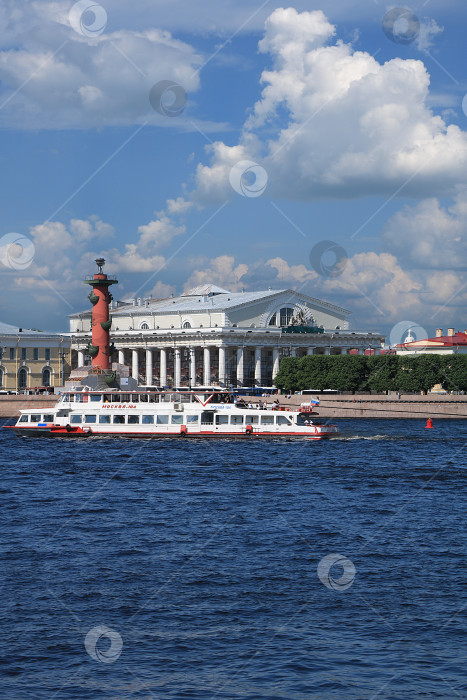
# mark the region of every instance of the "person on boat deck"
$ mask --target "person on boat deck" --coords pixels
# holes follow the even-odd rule
[[[253,409],[253,403],[250,401],[248,404],[248,409]]]

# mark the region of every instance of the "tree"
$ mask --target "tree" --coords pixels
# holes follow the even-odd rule
[[[444,389],[448,391],[467,391],[467,355],[451,355],[447,356],[443,356],[440,369],[440,378],[439,380],[442,384]]]
[[[412,393],[419,391],[418,384],[414,373],[415,357],[411,356],[404,357],[398,356],[398,370],[395,379],[397,390]]]
[[[398,371],[399,359],[397,355],[389,355],[367,357],[367,365],[369,374],[368,381],[368,385],[370,389],[379,392],[385,392],[397,389],[396,382],[396,376]]]
[[[279,371],[274,381],[277,388],[291,392],[298,390],[299,386],[298,365],[297,358],[286,357],[281,360]]]
[[[310,355],[302,358],[300,362],[300,370],[303,377],[303,389],[310,389],[321,390],[331,388],[329,385],[328,376],[334,359],[329,356],[321,355]]]
[[[368,376],[367,373],[367,360],[366,356],[350,355],[343,356],[331,357],[331,364],[327,379],[328,381],[328,388],[336,389],[340,391],[355,392],[366,388]]]
[[[414,380],[417,385],[417,391],[421,391],[425,394],[434,386],[441,381],[441,374],[442,356],[438,354],[423,354],[416,357],[415,359],[413,373],[414,371]]]

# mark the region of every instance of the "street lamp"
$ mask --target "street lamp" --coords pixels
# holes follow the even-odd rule
[[[64,386],[65,382],[64,375],[64,369],[66,353],[65,351],[60,351],[59,355],[61,362],[61,386]]]
[[[192,365],[192,353],[196,351],[190,346],[184,349],[184,356],[188,361],[188,385],[189,391],[191,391],[192,385],[192,371],[191,373]]]
[[[6,347],[0,347],[0,364],[3,365],[3,360],[4,352],[6,351]],[[4,374],[3,370],[4,369],[0,370],[0,387],[3,387],[4,383]]]

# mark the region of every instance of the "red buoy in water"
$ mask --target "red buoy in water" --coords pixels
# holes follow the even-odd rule
[[[431,418],[428,418],[427,420],[426,429],[432,429],[433,427],[433,423]]]

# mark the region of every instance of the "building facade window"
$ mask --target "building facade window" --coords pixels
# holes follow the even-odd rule
[[[22,389],[26,388],[28,385],[28,373],[27,369],[23,368],[22,367],[19,371],[18,376],[18,380],[19,388]]]
[[[26,348],[22,348],[21,351],[21,357],[22,361],[25,361],[27,358],[27,350]]]
[[[293,316],[294,311],[293,308],[287,307],[285,307],[280,310],[280,324],[279,324],[281,327],[286,326],[289,324]]]
[[[140,327],[141,330],[149,330],[149,326],[148,323],[144,322],[143,322]]]
[[[50,387],[51,383],[51,371],[49,368],[45,368],[42,373],[42,386],[46,387]]]
[[[271,318],[269,322],[269,326],[276,326],[277,324],[277,315],[278,314],[274,313]]]
[[[11,360],[15,360],[15,348],[10,348],[9,351],[9,359]]]
[[[4,372],[1,368],[0,370],[0,387],[3,387],[4,385]]]
[[[34,348],[33,351],[33,360],[38,360],[39,358],[39,350],[38,348]]]
[[[45,350],[45,361],[50,361],[50,350],[51,349],[47,348]]]
[[[183,324],[182,328],[187,329],[191,328],[191,323],[189,321],[185,321]]]

